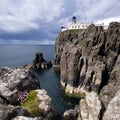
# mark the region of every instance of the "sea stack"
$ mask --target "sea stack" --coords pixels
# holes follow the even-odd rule
[[[33,68],[36,69],[40,69],[38,70],[50,68],[52,66],[52,62],[50,61],[46,61],[43,57],[43,53],[39,52],[35,54],[35,57],[33,61]]]

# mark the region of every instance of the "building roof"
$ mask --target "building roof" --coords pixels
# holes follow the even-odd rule
[[[74,17],[73,15],[72,19],[76,19],[75,15]]]

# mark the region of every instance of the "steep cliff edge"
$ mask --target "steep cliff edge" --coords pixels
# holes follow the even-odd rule
[[[94,91],[98,93],[105,107],[107,107],[109,103],[114,96],[116,92],[120,89],[120,76],[119,78],[120,72],[120,23],[114,22],[109,25],[109,27],[107,30],[103,30],[103,28],[99,26],[90,25],[87,30],[72,30],[66,31],[59,33],[57,40],[56,38],[55,49],[55,64],[61,65],[60,66],[61,77],[60,79],[61,83],[65,88],[66,93],[77,93]]]

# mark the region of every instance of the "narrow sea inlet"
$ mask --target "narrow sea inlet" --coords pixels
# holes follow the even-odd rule
[[[49,61],[49,60],[52,61],[54,57],[54,46],[52,45],[18,45],[1,45],[0,48],[0,67],[5,66],[14,67],[21,66],[27,64],[32,64],[33,59],[36,52],[42,52],[44,56],[45,59]],[[68,102],[69,100],[65,95],[63,90],[61,88],[59,80],[60,75],[59,74],[54,72],[52,68],[49,69],[40,71],[35,71],[35,73],[38,78],[40,82],[41,88],[47,90],[48,94],[52,99],[53,101],[53,105],[56,111],[57,111],[61,114],[63,114],[65,110],[70,109],[68,108],[73,108],[73,104],[72,106],[70,102]]]
[[[60,113],[61,114],[63,114],[65,111],[66,110],[74,107],[72,106],[74,105],[70,104],[70,99],[68,102],[68,98],[64,93],[64,92],[61,87],[59,80],[59,76],[60,78],[59,74],[54,72],[52,68],[51,68],[47,70],[37,71],[36,70],[36,75],[40,81],[41,87],[42,88],[46,90],[47,90],[47,91],[49,95],[52,99],[53,101],[53,105],[56,111]]]

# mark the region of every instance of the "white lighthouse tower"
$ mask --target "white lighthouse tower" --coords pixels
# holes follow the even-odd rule
[[[76,24],[76,17],[74,15],[72,18],[72,24]]]

